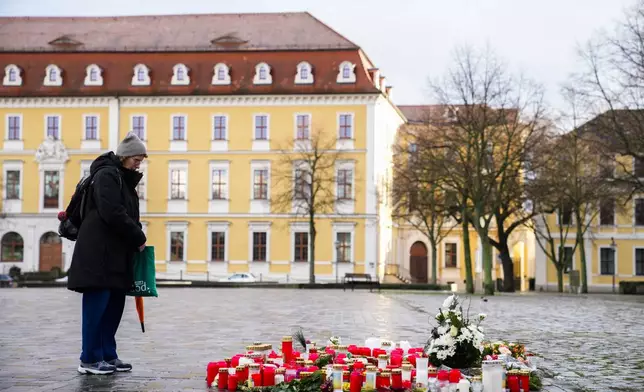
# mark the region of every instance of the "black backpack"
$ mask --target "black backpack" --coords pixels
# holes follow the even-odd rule
[[[71,241],[76,241],[80,227],[84,218],[86,209],[91,197],[90,188],[94,181],[94,177],[98,172],[107,167],[102,167],[89,176],[81,180],[77,185],[74,193],[66,209],[58,214],[58,218],[60,222],[58,230],[59,236],[67,239]],[[119,185],[122,189],[122,183],[120,174],[116,168]]]

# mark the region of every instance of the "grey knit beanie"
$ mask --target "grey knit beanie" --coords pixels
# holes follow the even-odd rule
[[[147,153],[145,145],[143,143],[135,133],[129,132],[126,136],[121,142],[118,146],[116,151],[116,155],[120,157],[130,157],[134,156],[143,155],[147,157]]]

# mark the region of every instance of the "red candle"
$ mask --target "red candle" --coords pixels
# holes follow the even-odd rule
[[[379,372],[376,377],[376,389],[379,389],[384,387],[384,377]]]
[[[362,379],[362,375],[357,371],[353,371],[355,372],[351,373],[350,380],[350,392],[360,392],[362,387],[363,380]]]
[[[254,373],[256,374],[252,374],[251,377],[253,384],[254,387],[261,387],[262,385],[262,375],[259,373]]]
[[[275,368],[271,367],[265,367],[263,370],[263,386],[272,386],[274,385],[275,377]]]
[[[402,370],[400,369],[394,369],[392,372],[391,380],[391,384],[392,388],[396,388],[398,389],[402,388]]]
[[[284,359],[285,364],[286,363],[290,362],[291,358],[292,358],[293,348],[292,337],[288,336],[282,338],[282,351]]]
[[[524,392],[529,392],[530,390],[530,371],[528,370],[524,370],[519,373],[520,385],[523,391]]]
[[[233,375],[229,375],[228,378],[228,391],[231,392],[235,392],[237,389],[237,375],[235,374]]]
[[[507,386],[510,392],[520,392],[520,386],[519,377],[515,371],[510,371],[509,373],[508,371],[507,382]]]
[[[228,386],[228,369],[226,368],[220,368],[219,371],[219,376],[217,385],[218,389],[223,390]]]
[[[209,387],[213,384],[214,380],[215,379],[219,369],[218,363],[214,362],[210,362],[207,366],[207,378],[206,376],[207,386]]]

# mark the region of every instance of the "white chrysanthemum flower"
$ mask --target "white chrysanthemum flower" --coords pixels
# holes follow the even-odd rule
[[[458,334],[458,328],[454,326],[452,326],[450,330],[450,333],[452,337],[456,337]]]

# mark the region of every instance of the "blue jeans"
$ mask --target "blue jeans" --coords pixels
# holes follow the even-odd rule
[[[115,336],[123,313],[125,302],[125,292],[121,291],[105,290],[96,290],[83,293],[82,305],[82,350],[80,358],[81,362],[86,363],[94,363],[102,361],[110,361],[118,358],[116,351],[116,345]]]

